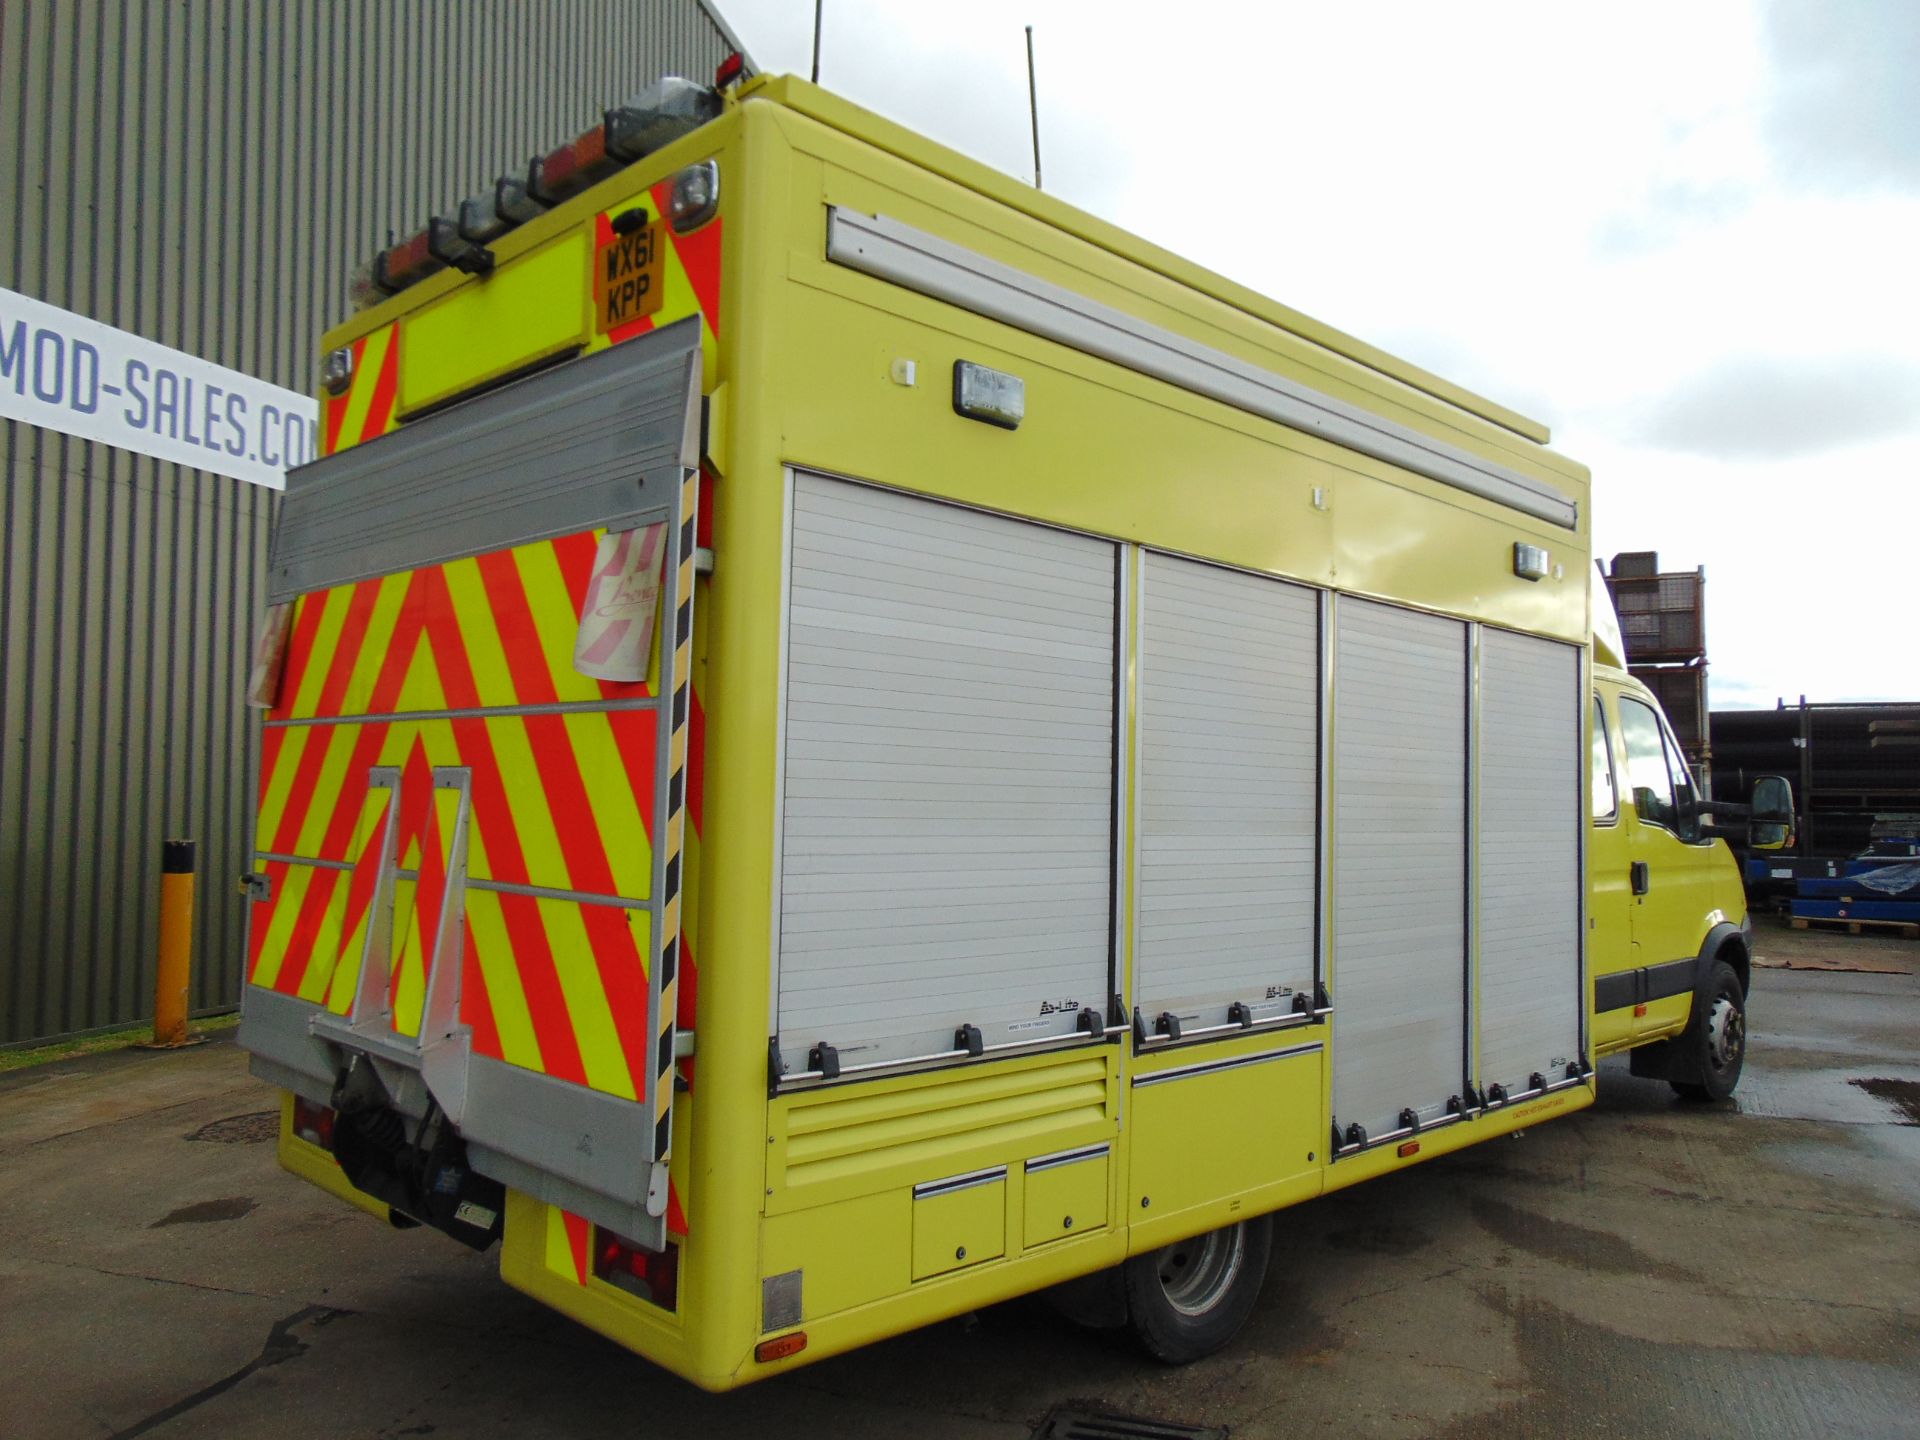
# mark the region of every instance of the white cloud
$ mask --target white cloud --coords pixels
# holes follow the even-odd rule
[[[950,8],[826,0],[822,83],[1015,176],[1030,174],[1023,25],[1035,24],[1048,189],[1183,255],[1555,425],[1556,446],[1594,468],[1596,550],[1659,548],[1667,565],[1708,567],[1710,665],[1717,699],[1920,697],[1920,646],[1867,639],[1910,605],[1909,559],[1920,458],[1920,164],[1911,163],[1920,87],[1910,84],[1910,0],[1854,0],[1840,21],[1809,19],[1789,0],[1567,7],[1501,0],[1461,7],[1414,3],[1305,7],[986,0]],[[762,68],[807,71],[812,10],[794,0],[722,0]]]

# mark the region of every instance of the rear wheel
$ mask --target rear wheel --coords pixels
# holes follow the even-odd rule
[[[1738,1084],[1743,1065],[1745,1042],[1744,990],[1735,972],[1723,961],[1714,962],[1706,983],[1696,994],[1695,1011],[1688,1028],[1678,1042],[1700,1078],[1696,1081],[1672,1081],[1674,1090],[1685,1099],[1703,1102],[1729,1099]]]
[[[1230,1342],[1251,1315],[1265,1277],[1271,1250],[1271,1217],[1260,1216],[1134,1257],[1123,1266],[1129,1327],[1148,1353],[1169,1364],[1185,1364],[1218,1350]]]

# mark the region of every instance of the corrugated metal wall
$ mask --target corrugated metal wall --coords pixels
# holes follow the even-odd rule
[[[733,44],[698,0],[92,0],[74,3],[0,4],[0,285],[303,392],[311,392],[318,336],[346,313],[349,272],[380,244],[594,122],[600,110],[664,72],[708,77]],[[0,420],[0,845],[0,1044],[129,1022],[151,1013],[158,850],[165,835],[201,841],[195,1010],[231,1007],[238,994],[243,917],[233,880],[246,866],[248,797],[260,732],[242,703],[248,638],[258,607],[273,505],[271,491],[13,422]]]

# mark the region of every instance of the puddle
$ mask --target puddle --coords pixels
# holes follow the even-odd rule
[[[1504,1243],[1540,1257],[1585,1270],[1630,1276],[1649,1276],[1677,1282],[1695,1283],[1699,1278],[1687,1269],[1651,1257],[1618,1235],[1562,1221],[1482,1196],[1474,1196],[1470,1201],[1471,1214],[1482,1227]]]
[[[1847,1070],[1832,1068],[1816,1069],[1754,1068],[1743,1076],[1735,1100],[1741,1112],[1751,1115],[1849,1125],[1883,1125],[1890,1119],[1884,1096],[1878,1096]]]
[[[212,1223],[239,1219],[255,1209],[257,1202],[249,1197],[228,1197],[220,1199],[200,1202],[179,1208],[151,1224],[148,1228],[158,1228],[178,1224]]]
[[[1872,1078],[1853,1078],[1849,1084],[1891,1105],[1905,1117],[1900,1123],[1911,1126],[1920,1125],[1920,1081],[1876,1077]]]
[[[229,1144],[260,1143],[276,1140],[280,1130],[280,1114],[276,1109],[226,1117],[212,1122],[183,1137],[190,1141],[204,1141]]]
[[[1328,1232],[1325,1243],[1341,1250],[1398,1257],[1414,1253],[1431,1245],[1431,1237],[1414,1227],[1395,1223],[1375,1223]]]

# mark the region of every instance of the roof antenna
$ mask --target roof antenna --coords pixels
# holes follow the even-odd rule
[[[824,0],[815,0],[815,7],[811,72],[810,79],[812,83],[817,85],[819,81],[822,14]]]
[[[1041,161],[1037,111],[1037,86],[1036,82],[1033,41],[1033,26],[1025,26],[1029,79],[1030,114],[1032,131],[1034,170],[1034,182],[1036,189],[1042,189]]]

